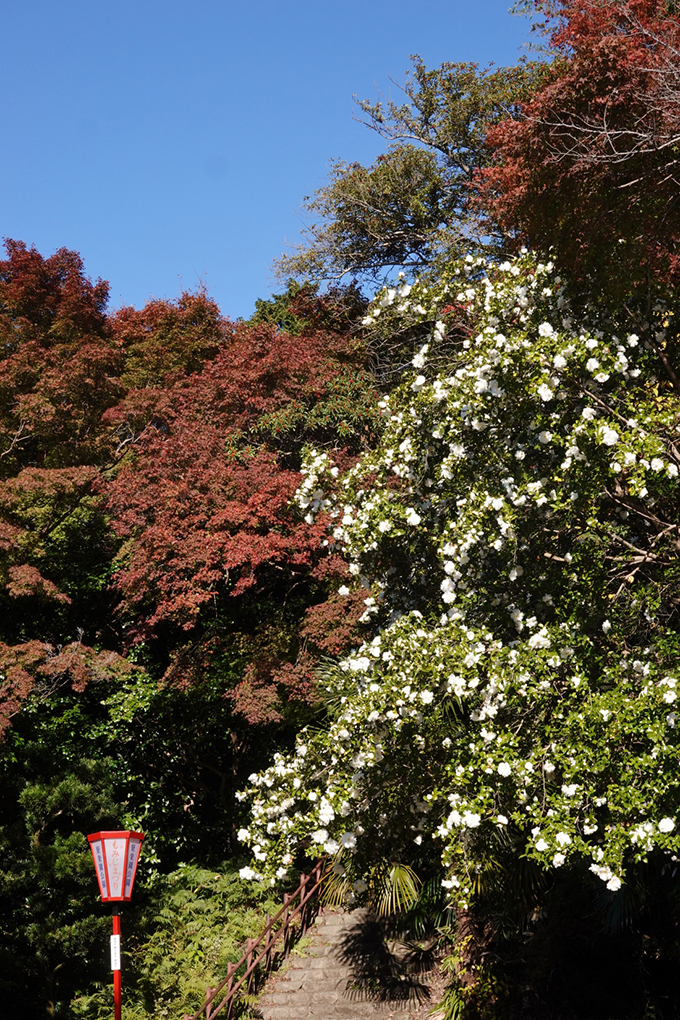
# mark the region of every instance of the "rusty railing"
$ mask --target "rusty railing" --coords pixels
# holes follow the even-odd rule
[[[318,913],[319,905],[318,890],[325,876],[326,859],[322,857],[310,874],[302,874],[298,888],[291,894],[284,894],[282,907],[273,918],[268,916],[263,930],[257,939],[247,939],[246,948],[238,961],[227,964],[227,977],[215,988],[207,988],[206,1001],[194,1015],[184,1014],[184,1020],[199,1020],[204,1015],[206,1020],[211,1020],[223,1013],[223,1020],[232,1020],[234,1005],[237,996],[245,987],[246,994],[252,994],[266,979],[277,964],[287,957],[297,938],[303,935]],[[245,970],[237,979],[236,974],[245,963]],[[226,994],[219,1004],[215,1004],[226,988]],[[281,953],[274,946],[282,939]],[[259,966],[264,959],[264,967]]]

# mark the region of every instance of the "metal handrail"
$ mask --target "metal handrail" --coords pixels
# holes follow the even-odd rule
[[[206,992],[206,1003],[192,1016],[184,1013],[184,1020],[199,1020],[204,1013],[206,1020],[212,1020],[226,1008],[225,1020],[231,1020],[235,998],[245,984],[248,994],[252,991],[256,970],[260,962],[265,959],[265,966],[261,977],[266,979],[273,969],[275,955],[273,949],[283,935],[283,959],[287,956],[292,946],[290,935],[292,921],[300,914],[300,935],[304,934],[313,916],[308,908],[312,898],[326,877],[324,869],[326,857],[319,860],[310,874],[302,874],[298,888],[291,894],[284,894],[282,907],[273,918],[267,917],[265,927],[257,939],[247,939],[245,951],[237,962],[227,964],[227,977],[215,988],[208,988]],[[227,991],[225,998],[213,1009],[213,1004],[225,987]],[[234,975],[244,963],[247,968],[235,983]],[[264,946],[258,954],[254,955],[257,948],[264,940]],[[283,923],[273,932],[273,927],[281,918]],[[291,909],[293,903],[299,897],[300,902]]]

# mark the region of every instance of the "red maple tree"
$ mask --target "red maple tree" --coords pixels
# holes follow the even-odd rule
[[[325,598],[346,574],[345,564],[327,551],[324,522],[308,524],[290,502],[298,483],[301,452],[306,444],[331,446],[341,459],[351,459],[381,426],[372,378],[364,368],[365,354],[346,326],[355,303],[297,294],[295,336],[273,323],[230,324],[204,292],[106,315],[107,285],[88,281],[79,256],[62,249],[49,259],[17,242],[7,242],[7,261],[0,263],[0,439],[0,599],[4,621],[0,654],[6,664],[2,694],[9,718],[29,694],[50,689],[47,676],[78,686],[92,673],[93,644],[119,655],[142,641],[149,650],[145,663],[155,674],[181,686],[197,684],[218,671],[235,708],[251,722],[279,719],[284,699],[314,700],[313,668],[319,654],[344,648],[360,613]]]
[[[479,199],[492,218],[520,240],[545,249],[553,247],[562,264],[581,280],[588,278],[609,293],[644,291],[653,277],[675,281],[680,273],[680,204],[678,199],[680,124],[680,17],[662,0],[547,0],[533,5],[554,19],[550,43],[557,55],[545,82],[522,108],[522,118],[504,121],[489,132],[488,140],[496,155],[493,165],[478,172],[476,184]]]
[[[309,572],[324,552],[324,523],[307,524],[291,506],[292,496],[301,479],[298,471],[300,451],[305,442],[358,447],[378,426],[373,387],[352,344],[326,332],[312,332],[293,337],[269,326],[236,325],[229,327],[228,336],[216,357],[200,371],[161,393],[155,407],[146,406],[148,425],[140,431],[140,403],[146,403],[149,393],[130,392],[128,399],[105,417],[116,428],[129,415],[136,419],[139,432],[131,457],[108,488],[107,500],[116,531],[125,542],[115,582],[122,593],[121,609],[135,639],[149,639],[161,624],[172,623],[186,630],[195,626],[204,607],[225,595],[236,597],[255,587],[259,594],[276,589]]]

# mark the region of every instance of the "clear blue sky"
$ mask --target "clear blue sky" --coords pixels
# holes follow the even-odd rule
[[[276,290],[271,261],[299,235],[301,198],[323,184],[330,157],[370,162],[383,147],[377,136],[353,120],[353,94],[369,99],[390,88],[389,77],[402,79],[412,53],[419,53],[429,66],[460,60],[514,64],[528,35],[528,21],[508,14],[509,0],[249,0],[24,0],[3,5],[1,29],[3,153],[0,163],[0,235],[32,243],[46,256],[62,245],[81,252],[89,276],[110,280],[112,306],[141,305],[152,296],[172,298],[203,281],[229,317],[250,315],[256,298]]]

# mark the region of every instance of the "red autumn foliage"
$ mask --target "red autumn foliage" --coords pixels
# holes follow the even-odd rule
[[[139,310],[125,306],[110,317],[110,328],[115,339],[122,348],[125,362],[123,381],[127,388],[162,387],[178,378],[199,371],[205,363],[213,358],[226,338],[228,327],[215,302],[202,289],[197,293],[183,292],[176,301],[154,299]]]
[[[674,282],[680,274],[680,204],[678,200],[680,121],[680,68],[677,57],[680,40],[680,18],[661,0],[550,0],[534,5],[557,19],[550,43],[558,53],[546,82],[522,108],[522,118],[503,122],[490,131],[487,139],[495,152],[495,162],[477,174],[477,195],[496,223],[535,247],[553,247],[562,264],[583,280],[588,275],[614,294],[623,286],[644,288],[653,275]]]
[[[70,597],[59,590],[55,584],[41,575],[37,568],[28,564],[19,564],[8,568],[9,582],[6,587],[9,594],[12,598],[33,597],[60,602],[70,603]]]
[[[75,641],[62,648],[56,648],[44,642],[34,640],[13,646],[0,642],[0,742],[13,717],[19,711],[29,695],[44,700],[63,685],[69,685],[75,692],[80,692],[91,682],[103,682],[114,673],[130,673],[136,668],[113,652],[99,652]]]
[[[331,594],[322,601],[308,607],[299,626],[295,661],[287,661],[275,648],[275,642],[255,656],[246,670],[244,678],[230,694],[235,710],[250,722],[278,720],[283,700],[294,700],[313,705],[319,702],[316,672],[321,658],[341,656],[359,644],[363,638],[360,620],[366,608],[364,601],[365,591],[352,592],[347,597],[336,594],[338,585],[350,577],[346,562],[336,555],[329,555],[318,560],[310,576],[331,587]]]
[[[64,342],[87,335],[102,334],[106,321],[105,312],[109,291],[109,284],[99,279],[94,285],[85,276],[82,260],[77,253],[63,248],[45,260],[34,247],[28,248],[23,242],[7,239],[4,244],[9,259],[0,263],[0,288],[2,295],[2,316],[9,317],[19,326],[23,336],[34,335],[45,344]]]
[[[131,540],[116,580],[123,597],[123,609],[132,621],[131,632],[136,637],[150,637],[160,622],[171,621],[189,630],[195,623],[202,606],[227,590],[237,596],[255,583],[256,572],[265,566],[269,572],[284,564],[290,567],[308,567],[312,561],[312,549],[319,544],[323,529],[293,522],[288,507],[298,481],[297,473],[281,470],[272,454],[259,452],[240,462],[226,452],[224,434],[210,424],[188,423],[174,419],[173,425],[180,431],[165,438],[150,437],[135,467],[124,470],[112,486],[107,499],[118,535]]]
[[[294,464],[304,440],[329,443],[336,440],[340,423],[350,423],[349,440],[357,444],[357,433],[374,427],[375,403],[351,348],[344,348],[341,339],[323,332],[292,337],[269,326],[231,326],[228,340],[203,371],[176,383],[162,398],[153,413],[147,405],[149,424],[139,435],[132,457],[111,485],[107,497],[115,528],[126,543],[116,581],[123,597],[122,609],[136,639],[150,637],[162,623],[172,622],[187,630],[194,626],[204,605],[225,594],[238,596],[258,585],[258,591],[272,590],[284,582],[283,572],[308,573],[320,555],[325,530],[322,523],[305,524],[291,507],[291,498],[300,480]],[[135,416],[140,429],[139,409],[149,394],[134,394],[106,418],[119,424],[127,415]],[[339,389],[339,381],[355,387],[356,393]]]
[[[119,350],[111,338],[105,314],[109,286],[101,281],[94,284],[86,278],[81,259],[76,253],[61,249],[48,259],[18,241],[5,241],[8,258],[0,263],[0,473],[6,477],[24,466],[51,468],[107,460],[108,452],[99,448],[102,438],[101,416],[104,410],[120,400],[123,391],[117,379],[122,364]]]
[[[360,617],[365,613],[366,607],[364,600],[368,593],[362,590],[352,592],[347,596],[331,595],[326,601],[310,607],[307,611],[300,630],[301,635],[317,652],[330,656],[338,656],[346,653],[361,640],[359,624]]]
[[[18,242],[7,242],[7,260],[0,263],[0,541],[0,605],[5,719],[52,682],[82,686],[92,674],[92,652],[75,634],[121,650],[132,642],[155,637],[152,667],[170,685],[195,685],[211,675],[225,683],[236,712],[251,722],[278,721],[288,700],[315,701],[313,666],[319,655],[346,647],[352,627],[346,604],[323,606],[326,590],[344,575],[345,566],[324,548],[325,523],[307,524],[290,500],[298,484],[301,450],[306,443],[332,447],[337,461],[348,464],[381,427],[375,392],[356,339],[327,327],[354,315],[352,302],[299,297],[302,332],[293,337],[274,324],[229,324],[204,292],[105,315],[107,285],[87,280],[79,255],[62,250],[47,259]],[[302,636],[298,627],[311,603],[313,607]]]

